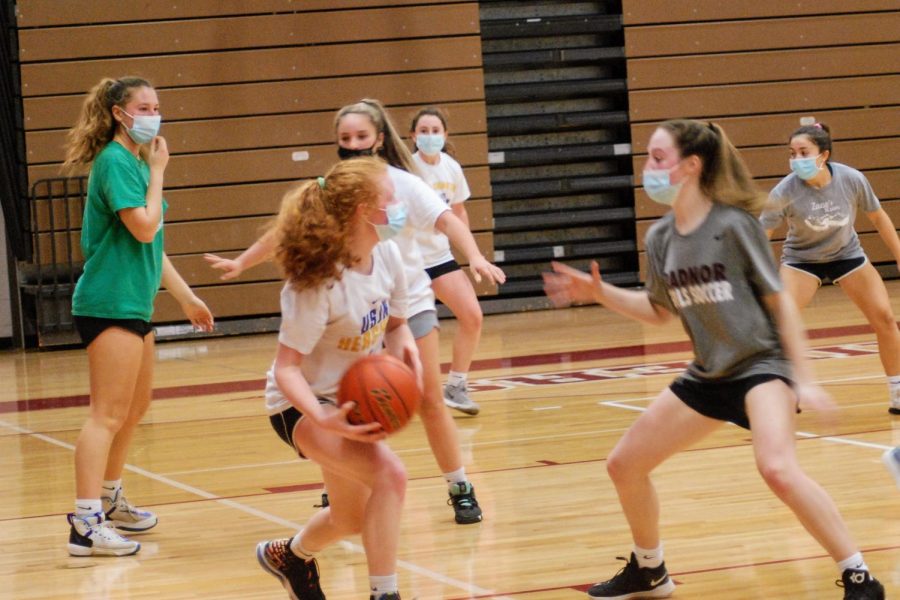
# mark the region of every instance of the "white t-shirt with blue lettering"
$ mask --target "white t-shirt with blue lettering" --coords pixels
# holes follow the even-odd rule
[[[398,247],[391,241],[378,243],[373,250],[373,264],[371,273],[365,274],[346,268],[341,279],[310,289],[296,290],[287,282],[281,292],[281,324],[278,339],[280,343],[304,355],[301,365],[302,373],[316,397],[335,399],[341,377],[356,360],[366,355],[381,352],[384,334],[389,316],[405,318],[407,310],[407,285],[402,261]],[[279,389],[275,380],[273,367],[268,370],[265,397],[267,411],[270,415],[284,411],[291,406]]]
[[[431,281],[425,270],[425,265],[417,239],[419,233],[435,234],[435,222],[449,208],[421,177],[389,165],[388,171],[395,188],[395,198],[407,206],[407,223],[403,230],[394,238],[399,248],[404,262],[406,275],[409,287],[408,294],[408,312],[406,317],[410,318],[424,311],[435,309],[434,295],[431,288]]]
[[[461,203],[468,199],[471,193],[461,167],[457,161],[445,153],[441,153],[439,161],[435,166],[425,162],[417,151],[413,156],[416,166],[425,182],[430,185],[442,200],[449,206]],[[430,268],[453,260],[448,237],[439,231],[421,231],[417,237],[423,257],[425,267]]]

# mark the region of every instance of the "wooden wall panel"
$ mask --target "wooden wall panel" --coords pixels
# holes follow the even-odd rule
[[[900,74],[900,37],[900,4],[895,0],[864,0],[850,3],[837,0],[805,1],[762,0],[749,3],[702,0],[677,4],[660,0],[625,0],[623,4],[635,186],[636,233],[642,250],[645,232],[667,209],[648,199],[640,185],[640,173],[646,159],[646,142],[659,121],[681,117],[715,121],[723,127],[744,158],[762,190],[768,191],[789,171],[787,141],[804,116],[830,124],[834,138],[833,160],[863,170],[895,224],[900,226]],[[864,215],[856,221],[873,262],[893,261]]]
[[[274,265],[260,266],[239,282],[223,282],[201,259],[205,251],[236,253],[253,242],[277,212],[283,194],[299,180],[320,175],[336,162],[333,121],[336,109],[365,97],[381,99],[403,135],[416,108],[434,103],[448,110],[456,157],[464,166],[473,194],[467,206],[478,245],[488,257],[493,251],[491,192],[487,160],[487,128],[477,2],[453,0],[260,0],[250,3],[237,0],[193,0],[188,3],[159,3],[142,0],[31,0],[17,7],[29,182],[58,177],[65,133],[73,125],[86,91],[104,76],[143,75],[157,87],[171,159],[166,172],[165,195],[168,202],[166,250],[191,284],[197,285],[221,318],[277,313],[279,274]],[[61,256],[69,239],[77,259],[80,216],[71,205],[66,216],[61,202],[53,204],[53,228],[48,203],[41,199],[38,221],[42,251],[37,259],[45,265],[50,259],[50,231],[56,229],[55,251]],[[183,319],[164,292],[160,297],[158,320]],[[72,232],[60,235],[58,231],[67,216]],[[497,293],[491,286],[479,285],[479,294]]]
[[[141,21],[148,21],[233,16],[274,13],[291,15],[299,11],[315,11],[365,8],[372,5],[372,0],[285,0],[253,0],[249,8],[247,0],[191,0],[187,2],[156,2],[143,0],[56,0],[28,0],[17,5],[19,27],[31,27],[132,22],[138,14]],[[443,0],[379,0],[377,5],[399,7],[412,5],[451,4],[462,3]],[[297,7],[302,1],[302,9]]]
[[[784,48],[827,47],[837,44],[870,44],[876,42],[896,42],[900,28],[900,13],[866,13],[852,15],[831,15],[789,19],[765,19],[707,23],[702,22],[627,28],[625,38],[626,53],[630,57],[677,55],[691,55],[700,53],[727,52]]]
[[[480,38],[473,36],[366,43],[342,44],[339,51],[332,45],[302,46],[290,48],[247,50],[193,54],[89,60],[78,62],[55,62],[23,64],[21,69],[23,96],[79,93],[84,90],[86,82],[96,82],[113,74],[130,74],[144,77],[160,88],[180,86],[211,85],[257,81],[281,81],[295,78],[302,72],[307,78],[349,76],[387,70],[401,72],[466,68],[478,68],[481,64]],[[384,64],[373,63],[373,56],[381,56]]]
[[[719,0],[693,0],[689,2],[672,2],[668,0],[623,0],[623,20],[627,26],[646,24],[709,21],[774,17],[789,17],[801,15],[848,14],[876,11],[897,11],[897,0],[855,0],[851,3],[844,0],[793,0],[789,2],[782,0],[755,0],[751,2],[731,2]]]
[[[268,115],[277,115],[310,111],[331,111],[365,97],[377,98],[387,105],[416,106],[422,104],[446,104],[464,101],[477,101],[483,103],[484,93],[483,73],[481,69],[451,69],[431,72],[401,73],[386,75],[361,75],[350,78],[318,78],[313,85],[304,80],[221,85],[208,87],[185,87],[158,90],[166,123],[179,120]],[[33,130],[70,127],[83,99],[82,94],[74,95],[28,98],[23,100],[26,129]]]
[[[23,30],[19,37],[20,58],[29,61],[62,60],[76,55],[82,58],[115,57],[126,47],[131,55],[156,55],[174,52],[196,52],[283,47],[344,42],[359,42],[403,38],[428,38],[464,35],[478,29],[478,14],[472,3],[466,4],[324,12],[316,13],[268,14],[197,20],[142,21],[115,26],[95,25],[74,28],[44,28]]]

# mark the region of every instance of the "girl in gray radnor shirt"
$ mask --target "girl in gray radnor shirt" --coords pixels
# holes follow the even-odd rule
[[[832,141],[829,129],[824,123],[802,126],[792,134],[789,143],[791,173],[776,185],[760,218],[770,238],[783,221],[787,221],[788,229],[783,248],[780,273],[786,290],[801,309],[807,305],[823,283],[836,283],[861,310],[876,333],[881,361],[888,379],[890,401],[889,412],[900,415],[900,335],[886,288],[877,271],[867,259],[854,227],[857,209],[863,210],[900,266],[900,240],[889,216],[882,208],[865,176],[857,170],[842,164],[831,162]]]
[[[831,398],[815,383],[805,356],[805,337],[793,300],[782,291],[778,271],[763,230],[755,216],[764,202],[735,148],[716,124],[685,120],[664,121],[650,137],[643,187],[652,199],[673,207],[647,234],[648,279],[645,291],[622,289],[602,281],[596,261],[589,275],[556,262],[545,276],[545,290],[555,305],[598,302],[621,314],[648,323],[663,324],[677,314],[694,344],[695,358],[687,370],[657,396],[616,445],[606,463],[631,529],[634,546],[629,562],[612,578],[588,589],[591,598],[669,597],[675,586],[666,571],[659,532],[658,501],[649,473],[667,458],[703,438],[728,421],[753,429],[752,441],[758,470],[774,493],[796,514],[800,521],[836,562],[842,577],[845,600],[884,600],[884,588],[871,574],[829,495],[800,468],[795,451],[795,411],[798,404],[819,408],[831,405]]]

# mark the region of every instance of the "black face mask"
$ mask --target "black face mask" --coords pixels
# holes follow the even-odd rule
[[[361,149],[351,149],[338,146],[337,151],[339,158],[343,160],[360,157],[370,157],[375,155],[373,148]]]

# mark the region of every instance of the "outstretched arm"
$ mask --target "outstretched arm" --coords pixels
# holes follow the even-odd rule
[[[228,259],[209,253],[204,254],[204,258],[212,268],[223,271],[221,280],[229,280],[238,277],[242,272],[271,258],[274,252],[276,243],[274,230],[269,230],[244,252],[234,259]]]
[[[593,260],[591,264],[591,273],[589,274],[554,261],[552,265],[553,271],[543,273],[545,291],[556,307],[568,306],[574,303],[599,303],[624,316],[651,324],[663,324],[669,321],[673,316],[670,312],[650,301],[648,292],[624,289],[602,281],[599,270],[599,264]]]
[[[506,279],[504,272],[498,267],[489,262],[481,253],[472,234],[464,222],[450,210],[446,210],[440,215],[435,223],[435,228],[446,235],[452,245],[464,254],[469,263],[470,269],[476,281],[480,282],[483,276],[491,282],[502,284]]]

